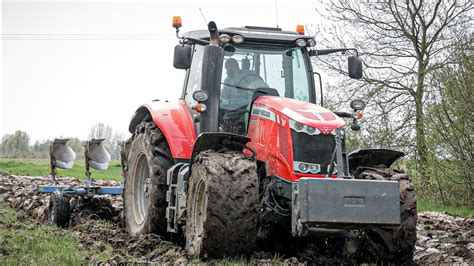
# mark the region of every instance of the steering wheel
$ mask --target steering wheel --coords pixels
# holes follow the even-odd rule
[[[259,80],[263,82],[265,82],[258,74],[254,73],[249,73],[240,78],[240,80],[236,83],[243,87],[247,87],[251,82]],[[253,78],[253,80],[248,80],[251,78]]]

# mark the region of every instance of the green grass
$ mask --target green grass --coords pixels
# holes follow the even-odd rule
[[[473,209],[468,207],[469,206],[445,206],[441,204],[430,202],[422,199],[418,199],[417,202],[417,210],[418,212],[425,211],[446,212],[449,214],[464,217],[474,217],[474,211]]]
[[[76,265],[85,263],[86,257],[91,255],[91,252],[81,248],[76,235],[72,232],[59,229],[54,227],[32,222],[24,219],[19,219],[18,213],[13,209],[0,202],[0,264],[5,265]],[[98,259],[104,259],[110,256],[110,251],[107,250],[94,256]]]
[[[3,172],[14,175],[37,176],[50,176],[50,168],[49,159],[8,159],[0,158],[0,172]],[[109,165],[109,169],[105,171],[91,170],[92,178],[99,180],[112,180],[121,181],[121,171],[120,162],[117,160],[112,160]],[[58,175],[61,176],[67,176],[84,179],[85,165],[83,159],[75,161],[73,169],[57,169]]]

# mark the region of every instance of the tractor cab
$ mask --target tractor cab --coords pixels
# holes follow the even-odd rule
[[[182,97],[192,111],[196,121],[201,121],[201,114],[204,109],[208,110],[209,104],[215,109],[218,123],[218,127],[210,131],[226,132],[244,135],[248,128],[248,122],[252,103],[256,96],[264,94],[293,99],[304,102],[316,104],[315,86],[310,56],[317,55],[314,37],[304,35],[304,27],[298,26],[296,31],[284,31],[278,28],[246,26],[241,28],[233,27],[219,30],[214,46],[220,47],[223,52],[223,56],[219,55],[212,59],[205,55],[204,51],[211,41],[209,30],[199,30],[186,33],[179,37],[177,26],[177,34],[182,43],[175,48],[175,67],[187,70],[184,89]],[[217,64],[215,71],[221,73],[212,73],[214,84],[203,84],[203,71],[206,66],[205,59],[212,64]],[[213,101],[203,100],[198,96],[211,93]],[[198,134],[209,130],[197,124],[196,130]],[[360,60],[349,68],[359,68]]]
[[[313,37],[290,31],[283,31],[279,28],[271,28],[246,26],[241,28],[226,28],[219,31],[219,45],[223,50],[223,57],[219,64],[220,71],[218,89],[214,93],[219,92],[219,131],[244,134],[247,126],[246,119],[250,110],[250,105],[256,92],[260,89],[271,88],[272,95],[300,100],[307,102],[315,103],[316,99],[314,83],[308,49],[314,46],[315,42]],[[182,43],[175,50],[175,67],[187,69],[183,95],[182,96],[188,106],[194,110],[196,116],[199,112],[199,99],[195,99],[194,93],[207,89],[202,87],[202,77],[204,54],[204,50],[209,41],[209,31],[205,30],[190,31],[182,36]],[[180,65],[178,61],[186,61],[192,63]]]

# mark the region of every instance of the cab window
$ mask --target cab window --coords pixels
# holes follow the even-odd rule
[[[203,53],[204,47],[200,45],[194,45],[194,52],[191,66],[189,70],[189,74],[186,88],[185,97],[184,96],[187,106],[194,106],[197,102],[193,98],[193,92],[199,90],[200,90],[201,84],[202,69],[203,61]]]

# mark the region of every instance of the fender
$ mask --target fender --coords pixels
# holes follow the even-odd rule
[[[248,155],[248,151],[252,154],[251,158],[256,161],[256,154],[254,150],[246,145],[251,139],[244,136],[231,133],[219,132],[204,132],[199,135],[196,141],[192,152],[192,156],[190,161],[190,165],[189,172],[188,176],[191,176],[192,168],[196,158],[200,152],[207,150],[212,150],[217,151],[225,149],[231,151],[244,151]]]
[[[137,110],[131,120],[129,127],[129,132],[133,133],[137,125],[142,121],[153,121],[158,128],[162,131],[170,148],[173,159],[182,159],[189,160],[192,154],[194,143],[196,139],[196,134],[194,128],[193,120],[183,99],[178,101],[154,101],[141,106]]]
[[[206,132],[200,134],[197,139],[193,148],[192,155],[190,163],[192,165],[196,157],[201,151],[210,150],[218,151],[224,149],[231,151],[240,151],[247,150],[252,153],[252,158],[255,159],[255,151],[246,145],[251,139],[247,137],[240,135],[229,133],[219,132]]]
[[[398,159],[405,155],[403,152],[401,152],[389,149],[359,149],[361,150],[356,150],[350,153],[348,157],[349,164],[349,168],[350,172],[361,166],[369,167],[373,167],[377,166],[382,165],[388,168]]]

